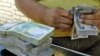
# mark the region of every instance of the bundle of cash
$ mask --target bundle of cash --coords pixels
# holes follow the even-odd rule
[[[6,34],[6,31],[11,28],[17,25],[18,24],[20,23],[16,22],[9,22],[11,23],[7,23],[0,26],[0,34]]]
[[[50,48],[52,41],[52,39],[50,38],[52,34],[52,32],[54,29],[54,28],[40,24],[36,23],[28,22],[22,22],[18,23],[12,22],[14,23],[8,23],[1,26],[0,27],[1,28],[0,31],[0,44],[4,45],[7,50],[19,56],[34,56],[32,55],[37,56],[41,56],[42,54],[42,56],[46,55],[47,56],[51,56],[53,54],[53,50],[51,49]]]
[[[35,46],[30,43],[26,42],[25,42],[22,40],[9,36],[6,37],[8,38],[3,38],[1,39],[0,37],[0,44],[4,45],[7,50],[19,56],[22,55],[20,56],[25,56],[30,55],[33,56],[34,55],[39,56],[39,54],[44,53],[46,52],[46,49],[47,51],[50,47],[52,42],[52,39],[50,38],[46,41],[40,45],[39,46]],[[50,51],[51,52],[53,53],[51,49],[48,54],[48,51],[47,54],[47,56],[51,55]],[[45,55],[46,55],[46,54],[45,53]],[[31,55],[31,54],[32,54],[32,55]]]
[[[18,38],[33,44],[37,46],[41,44],[49,38],[50,38],[51,34],[52,36],[52,30],[53,32],[54,28],[40,24],[36,23],[28,22],[24,22],[20,24],[18,24],[18,25],[11,28],[6,31],[6,34],[12,36],[16,36]]]
[[[29,53],[29,56],[34,56],[32,55],[37,56],[52,56],[54,52],[53,51],[50,47],[49,49],[45,50],[39,54],[37,54]]]
[[[6,47],[7,50],[11,52],[17,56],[28,56],[26,54],[21,52],[19,49],[20,48],[16,48],[12,47],[14,48]]]
[[[30,53],[36,55],[41,54],[39,53],[45,52],[45,50],[49,49],[51,45],[52,41],[51,37],[50,39],[49,39],[45,42],[39,46],[35,46],[30,43],[22,41],[22,40],[16,38],[16,39],[12,37],[8,36],[10,37],[4,38],[5,39],[1,41],[0,39],[0,44],[4,45],[6,48],[8,50],[13,53],[17,55],[30,55]],[[50,50],[50,52],[51,52],[51,51]],[[49,53],[49,55],[50,55],[50,54]],[[48,55],[47,54],[47,56],[48,56]]]
[[[73,29],[74,29],[72,33],[72,39],[86,38],[88,38],[89,35],[98,35],[98,28],[96,26],[84,24],[79,21],[81,21],[80,17],[82,13],[83,14],[95,13],[95,9],[91,7],[83,6],[77,6],[72,8],[72,12],[70,13],[73,13],[73,19],[74,17],[73,21],[74,19],[74,25]]]
[[[8,50],[15,54],[15,55],[20,56],[52,56],[54,53],[52,49],[50,48],[46,50],[45,50],[39,54],[27,53],[26,51],[25,53],[21,52],[18,48],[5,48]]]
[[[7,36],[7,38],[0,37],[0,44],[5,46],[6,47],[15,47],[15,43],[13,42],[15,42],[13,38],[9,36]]]
[[[32,55],[37,56],[51,56],[53,54],[53,50],[51,49],[50,48],[52,41],[52,39],[50,38],[52,34],[52,32],[54,29],[54,28],[40,24],[36,23],[28,22],[22,22],[18,23],[12,22],[13,23],[8,23],[1,26],[0,27],[0,44],[4,45],[7,50],[19,56],[34,56]]]
[[[42,53],[38,56],[52,56],[54,54],[53,50],[49,48],[48,50],[44,50],[46,51]]]
[[[52,41],[51,39],[47,40],[46,42],[39,46],[31,48],[30,52],[31,51],[30,53],[37,54],[39,54],[44,51],[50,48]]]
[[[30,43],[22,41],[23,40],[15,39],[16,44],[15,42],[15,45],[19,48],[21,48],[19,49],[23,52],[31,52],[36,54],[37,52],[37,54],[42,52],[42,51],[47,49],[50,48],[52,41],[51,37],[50,39],[49,39],[40,45],[39,46],[35,46]]]

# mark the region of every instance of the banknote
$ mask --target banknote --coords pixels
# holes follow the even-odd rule
[[[40,54],[39,56],[52,56],[54,54],[53,49],[50,49],[49,47],[49,49],[45,51],[45,52]]]
[[[82,15],[80,14],[84,14],[87,13],[85,14],[89,13],[93,13],[95,11],[93,9],[86,6],[81,7],[83,6],[79,7],[81,6],[78,7],[77,5],[76,7],[72,8],[73,12],[73,17],[74,25],[74,29],[75,29],[72,34],[72,36],[73,34],[72,39],[84,38],[88,38],[89,35],[98,35],[98,28],[96,26],[84,24],[80,22],[81,20],[80,16]]]
[[[0,44],[4,45],[6,47],[15,47],[15,43],[13,42],[15,42],[13,38],[9,36],[6,38],[4,38],[0,37]]]
[[[20,48],[21,51],[25,52],[29,52],[38,53],[42,52],[42,51],[47,49],[50,48],[52,41],[52,39],[50,37],[49,39],[45,41],[45,42],[38,46],[35,46],[30,43],[22,41],[23,40],[15,39],[15,45]]]
[[[27,56],[27,54],[26,54],[22,52],[21,52],[19,48],[16,48],[12,47],[14,48],[7,47],[6,49],[11,52],[17,56]]]
[[[75,28],[79,31],[76,32],[80,35],[98,35],[98,28],[95,26],[83,24],[80,25],[85,28],[83,29],[79,28]]]
[[[38,54],[44,51],[45,50],[49,49],[51,45],[52,41],[51,37],[49,40],[48,40],[40,46],[33,48],[31,50],[32,53]]]
[[[5,31],[17,25],[18,24],[20,23],[16,22],[9,22],[11,23],[6,23],[1,26],[0,27],[0,34],[5,34],[7,32]]]
[[[19,40],[17,38],[10,37],[10,36],[6,38],[3,38],[4,40],[2,40],[0,39],[0,44],[4,45],[7,50],[9,50],[11,52],[19,56],[21,55],[21,56],[27,56],[27,55],[30,55],[30,52],[32,55],[37,55],[41,53],[44,53],[45,51],[48,50],[50,47],[52,42],[52,39],[51,38],[47,40],[45,43],[41,44],[40,46],[37,46],[37,47],[36,46],[34,47],[33,45],[30,44],[30,43],[26,43],[26,42],[25,43],[23,41]],[[30,47],[30,45],[32,46]],[[48,51],[51,52],[51,51]],[[23,43],[22,42],[23,42]],[[21,45],[22,44],[22,45]],[[47,53],[48,54],[48,53]],[[45,55],[46,55],[46,54]],[[49,55],[48,56],[49,56]]]
[[[11,28],[12,29],[9,29],[6,31],[8,36],[9,35],[10,35],[15,37],[16,35],[16,37],[28,42],[34,44],[32,45],[36,45],[36,46],[41,44],[46,40],[49,38],[51,37],[49,36],[51,36],[54,29],[55,28],[44,25],[32,22],[24,22],[20,24]]]
[[[50,49],[45,50],[39,54],[37,54],[29,53],[29,56],[33,56],[31,55],[38,56],[52,56],[54,54],[53,49],[49,48]]]
[[[47,50],[50,48],[52,41],[52,39],[50,38],[54,29],[55,28],[44,25],[32,22],[23,22],[21,23],[9,23],[5,24],[0,27],[1,28],[0,31],[0,44],[4,45],[6,48],[6,49],[19,56],[25,56],[29,55],[31,56],[35,55],[39,56],[39,53],[43,56],[45,55],[47,56],[51,56],[51,53],[53,53],[52,50],[46,51]],[[46,53],[44,54],[42,55],[42,53]],[[6,37],[3,37],[4,36]]]
[[[73,40],[83,38],[88,38],[88,35],[80,35],[76,33],[76,29],[74,29],[74,26],[71,33],[71,39]]]

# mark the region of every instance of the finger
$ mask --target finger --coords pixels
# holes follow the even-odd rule
[[[100,20],[85,20],[83,21],[82,22],[82,23],[92,25],[98,26],[100,24]]]
[[[94,14],[90,14],[88,15],[81,15],[81,19],[90,19],[95,20],[96,19]]]
[[[70,19],[72,19],[72,16],[68,13],[70,12],[65,12],[67,11],[63,12],[60,14],[60,15],[64,17],[66,17]]]
[[[82,23],[90,25],[93,25],[94,21],[92,20],[85,20],[83,21],[82,22]]]
[[[72,20],[69,19],[64,17],[58,17],[60,18],[56,21],[59,23],[70,24],[72,24]]]
[[[99,20],[100,20],[100,12],[99,12],[95,14],[95,18]]]
[[[65,32],[69,30],[71,30],[71,28],[69,29],[65,29],[57,28],[61,31],[64,31]]]
[[[61,9],[59,13],[61,17],[62,16],[67,18],[72,19],[72,17],[69,12],[64,10],[63,8],[62,11]]]
[[[65,24],[61,24],[61,23],[55,26],[61,29],[70,29],[71,27],[72,26]]]

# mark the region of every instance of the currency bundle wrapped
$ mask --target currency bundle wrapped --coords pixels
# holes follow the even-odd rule
[[[9,29],[6,31],[7,35],[14,36],[16,36],[16,38],[19,38],[23,40],[33,44],[37,46],[41,44],[46,40],[51,37],[52,33],[52,32],[54,28],[50,27],[40,24],[36,23],[30,23],[32,22],[28,23],[30,22],[24,22],[20,24],[19,24],[16,26],[15,26],[10,29]]]
[[[52,39],[50,38],[42,44],[38,46],[35,46],[30,43],[22,41],[22,40],[15,38],[14,38],[10,36],[6,37],[8,38],[4,38],[2,39],[4,40],[0,39],[0,44],[4,45],[6,49],[15,54],[19,56],[21,55],[22,56],[26,55],[30,55],[34,56],[32,55],[39,56],[39,54],[44,53],[46,52],[47,53],[47,54],[44,54],[48,56],[52,54],[50,53],[54,53],[52,51],[54,50],[50,50],[48,54],[47,52],[45,51],[49,49],[50,49],[51,43],[52,43]]]
[[[24,52],[31,52],[37,54],[38,54],[44,51],[45,50],[50,48],[52,41],[52,39],[50,37],[49,39],[40,45],[39,46],[35,46],[30,43],[26,42],[24,42],[18,39],[14,41],[16,42],[15,45],[17,45],[18,49],[19,47],[21,51]]]
[[[28,53],[28,55],[26,51],[26,53],[21,52],[18,48],[5,48],[10,51],[16,55],[17,53],[17,56],[52,56],[53,54],[53,50],[50,48],[46,50],[45,50],[39,54]]]
[[[30,56],[34,56],[32,55],[37,56],[45,56],[43,55],[47,56],[51,56],[53,54],[53,50],[51,49],[50,48],[52,41],[52,39],[50,38],[52,34],[52,32],[54,28],[40,24],[36,23],[28,22],[22,22],[18,23],[8,23],[1,26],[0,27],[1,28],[0,31],[0,44],[4,45],[6,49],[15,54],[19,56],[28,56],[26,55]]]
[[[19,49],[14,47],[12,48],[9,47],[7,48],[6,49],[11,52],[17,56],[28,56],[26,54],[22,53]]]
[[[46,50],[43,54],[42,52],[39,56],[52,56],[54,53],[52,49],[50,49]]]
[[[53,51],[50,47],[49,49],[45,50],[39,54],[37,54],[29,53],[29,56],[34,56],[32,55],[37,56],[52,56],[53,55]]]
[[[11,28],[17,25],[18,24],[20,23],[16,22],[9,22],[11,23],[7,23],[0,26],[0,34],[6,34],[6,31]]]
[[[14,39],[9,37],[5,38],[0,37],[0,44],[5,46],[6,47],[13,47],[11,46],[15,47],[14,43],[15,45],[14,40]]]
[[[40,53],[45,51],[46,50],[50,48],[52,41],[50,38],[49,40],[48,40],[41,45],[36,47],[30,48],[32,50],[28,50],[28,52],[35,54],[40,54]]]

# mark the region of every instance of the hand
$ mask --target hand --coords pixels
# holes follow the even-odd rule
[[[94,25],[98,27],[99,29],[100,27],[100,11],[98,11],[94,14],[83,15],[81,16],[82,20],[82,24],[83,23],[91,25]]]
[[[48,9],[46,12],[46,14],[44,14],[43,19],[44,20],[42,20],[44,24],[46,24],[50,26],[52,26],[61,30],[67,30],[71,28],[72,23],[72,19],[70,18],[72,18],[69,14],[69,12],[64,10],[65,9],[59,8],[51,8],[53,9]]]

